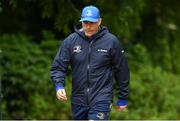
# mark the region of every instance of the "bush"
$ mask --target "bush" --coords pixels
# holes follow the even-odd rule
[[[62,106],[64,104],[59,104],[55,96],[55,92],[49,77],[49,72],[52,59],[52,54],[55,54],[59,41],[45,41],[39,46],[31,41],[31,37],[28,37],[21,34],[16,35],[4,35],[0,37],[1,42],[0,46],[2,50],[2,62],[1,60],[2,68],[1,70],[2,74],[2,90],[3,94],[2,107],[2,113],[3,119],[55,119],[60,117],[59,114],[62,110],[66,110],[66,107]],[[45,48],[47,44],[49,48]]]
[[[178,114],[180,113],[180,107],[179,103],[180,97],[178,96],[180,91],[180,86],[179,77],[170,73],[168,73],[164,71],[159,68],[158,67],[154,68],[150,66],[144,66],[135,72],[132,72],[131,75],[130,88],[130,92],[128,110],[124,112],[119,112],[115,111],[115,107],[113,107],[111,115],[111,119],[119,120],[120,119],[142,119],[140,120],[149,119],[168,119],[170,120],[175,119],[175,120],[180,118]]]

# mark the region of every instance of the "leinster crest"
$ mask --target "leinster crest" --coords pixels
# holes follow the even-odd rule
[[[81,52],[81,46],[79,45],[77,45],[73,47],[73,51],[74,53],[78,53]]]

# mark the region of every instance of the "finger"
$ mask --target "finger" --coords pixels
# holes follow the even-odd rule
[[[59,90],[59,94],[62,98],[67,99],[65,90],[64,89],[60,91]]]
[[[127,105],[125,106],[118,106],[117,109],[118,111],[122,111],[126,109]]]
[[[118,111],[123,111],[125,109],[120,108],[117,108]]]
[[[62,101],[64,100],[67,100],[67,97],[63,95],[59,94],[58,93],[57,98]]]
[[[65,94],[64,96],[65,91],[61,90],[58,90],[57,95],[58,99],[61,100],[67,100],[67,98]]]
[[[61,95],[66,95],[66,93],[64,89],[60,90],[58,90],[58,93]]]
[[[63,90],[58,90],[57,94],[58,92],[58,96],[59,94],[60,96],[65,94],[63,94]]]
[[[66,95],[60,94],[62,95],[59,95],[61,99],[67,100],[67,99]]]
[[[65,90],[62,90],[62,93],[65,97],[66,95],[66,94]]]

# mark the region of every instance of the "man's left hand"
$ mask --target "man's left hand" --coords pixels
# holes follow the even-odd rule
[[[117,110],[120,111],[125,111],[127,107],[127,105],[123,105],[125,106],[117,106]]]

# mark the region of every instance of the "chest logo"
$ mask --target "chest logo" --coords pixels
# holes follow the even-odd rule
[[[81,53],[81,46],[79,45],[77,45],[73,47],[73,52],[79,53],[80,51]]]

